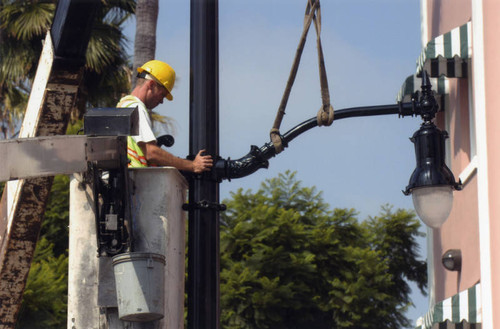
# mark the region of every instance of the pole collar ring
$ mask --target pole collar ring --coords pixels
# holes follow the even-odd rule
[[[270,137],[275,149],[276,153],[277,154],[278,154],[284,150],[284,148],[282,138],[278,128],[272,128],[270,132]]]

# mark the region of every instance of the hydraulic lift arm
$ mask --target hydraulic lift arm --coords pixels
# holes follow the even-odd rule
[[[90,35],[90,31],[96,12],[100,5],[100,0],[79,1],[69,0],[59,0],[51,31],[47,35],[30,96],[19,138],[60,135],[65,134],[70,112],[75,103],[82,76],[82,71],[85,61],[85,54]],[[14,328],[17,316],[19,312],[23,293],[39,233],[44,212],[53,180],[52,176],[25,179],[9,182],[6,190],[16,197],[9,207],[5,203],[7,199],[4,194],[0,208],[6,210],[0,214],[0,328]]]

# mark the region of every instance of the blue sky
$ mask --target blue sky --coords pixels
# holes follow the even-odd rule
[[[336,121],[329,127],[315,128],[293,140],[285,151],[271,160],[269,169],[263,169],[250,176],[221,184],[221,199],[229,197],[231,192],[239,188],[257,190],[262,181],[286,170],[296,171],[304,186],[316,186],[323,194],[324,199],[333,207],[352,208],[358,210],[360,220],[379,213],[381,205],[390,204],[397,208],[413,208],[411,198],[402,194],[415,165],[413,145],[408,139],[418,128],[421,120],[416,118],[399,118],[395,115],[366,118],[355,118]],[[220,157],[236,159],[247,154],[251,145],[261,146],[269,141],[269,133],[286,84],[302,28],[306,0],[219,0],[219,41]],[[322,41],[330,89],[331,102],[335,109],[370,105],[393,104],[398,91],[406,77],[415,72],[415,63],[421,49],[419,0],[321,0]],[[177,72],[178,80],[173,90],[174,102],[164,102],[156,111],[174,119],[176,123],[176,144],[170,150],[180,157],[188,153],[189,86],[189,0],[160,0],[156,58],[168,62]],[[281,127],[282,133],[315,115],[321,105],[314,30],[311,26],[298,73]],[[411,296],[417,305],[407,314],[413,320],[427,311],[427,298],[416,293]],[[131,21],[125,32],[133,39],[135,22]],[[426,256],[422,239],[422,259]]]

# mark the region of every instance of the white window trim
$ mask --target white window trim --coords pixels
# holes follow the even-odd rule
[[[473,0],[472,3],[473,61],[474,77],[474,100],[476,143],[476,148],[478,160],[477,181],[478,179],[478,204],[479,226],[480,258],[480,262],[482,306],[482,325],[483,329],[493,329],[493,315],[494,311],[492,307],[492,257],[490,239],[490,226],[488,170],[487,137],[486,133],[487,121],[486,115],[485,92],[484,33],[483,4],[482,0]]]
[[[475,110],[473,99],[473,83],[471,78],[468,78],[468,85],[469,115],[470,147],[470,152],[471,162],[474,157],[476,157],[477,153],[476,127]],[[468,77],[472,77],[472,66],[469,60],[468,71]]]

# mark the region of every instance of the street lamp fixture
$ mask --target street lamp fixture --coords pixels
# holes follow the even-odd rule
[[[416,157],[416,167],[411,176],[409,183],[404,192],[405,196],[411,194],[416,212],[423,222],[428,226],[434,228],[439,228],[446,220],[451,212],[453,201],[453,190],[459,190],[463,187],[460,182],[456,182],[450,169],[446,166],[444,158],[445,150],[445,140],[448,136],[447,132],[439,130],[431,121],[434,117],[438,109],[437,104],[432,94],[430,83],[426,72],[424,71],[422,77],[422,95],[419,102],[420,106],[421,116],[424,121],[419,130],[415,132],[411,140],[414,144]]]

